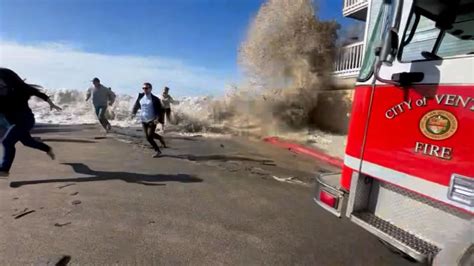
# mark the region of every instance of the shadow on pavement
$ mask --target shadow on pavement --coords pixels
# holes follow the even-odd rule
[[[114,134],[119,135],[130,137],[143,139],[144,138],[144,134],[142,129],[140,128],[114,128],[109,132]],[[164,136],[162,132],[156,132],[161,135],[166,139],[164,140],[175,140],[196,141],[200,141],[200,137],[199,136],[189,137],[185,136],[165,135]]]
[[[154,175],[138,174],[140,173],[120,172],[98,171],[90,169],[87,165],[80,163],[63,163],[72,167],[75,172],[79,174],[92,175],[91,177],[68,178],[64,179],[59,178],[55,179],[32,180],[11,182],[9,187],[15,188],[28,185],[51,183],[76,182],[91,182],[96,181],[119,180],[129,183],[133,183],[150,186],[164,186],[165,184],[159,182],[174,182],[191,183],[202,182],[203,180],[199,178],[185,174],[169,175],[164,175],[160,174]]]
[[[91,140],[79,139],[75,139],[57,138],[38,138],[42,141],[47,142],[57,142],[74,143],[96,143],[98,142]]]
[[[85,129],[91,129],[95,128],[94,126],[90,125],[66,125],[46,124],[36,124],[34,128],[31,131],[32,134],[36,134],[55,133],[64,133],[81,131]]]
[[[205,155],[201,156],[191,155],[161,155],[161,157],[166,157],[178,159],[182,159],[201,162],[202,161],[220,161],[224,162],[231,161],[244,161],[249,162],[268,163],[273,163],[273,160],[257,159],[239,156],[216,155]]]
[[[189,137],[173,136],[168,136],[164,135],[165,138],[168,139],[177,140],[194,141],[199,141],[201,140],[197,137]]]

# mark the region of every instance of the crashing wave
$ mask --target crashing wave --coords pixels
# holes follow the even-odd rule
[[[93,124],[98,122],[91,102],[85,102],[85,91],[81,91],[68,89],[61,89],[59,90],[44,90],[53,100],[56,103],[64,109],[60,112],[54,111],[50,111],[49,106],[40,100],[33,98],[30,102],[30,106],[35,114],[37,123],[60,124]],[[207,107],[212,100],[212,97],[185,97],[179,100],[179,105],[173,106],[174,116],[174,123],[184,128],[192,128],[191,124],[197,124],[193,126],[200,131],[205,127],[204,125],[210,114]],[[113,118],[109,120],[113,126],[127,127],[140,126],[139,113],[133,120],[131,117],[133,105],[135,102],[136,98],[132,96],[123,94],[118,94],[115,103],[110,108],[113,114]]]

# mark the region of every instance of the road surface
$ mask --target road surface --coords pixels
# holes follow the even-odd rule
[[[311,186],[298,183],[306,182],[319,172],[335,170],[309,159],[261,142],[235,138],[216,138],[168,136],[170,148],[165,150],[162,158],[154,159],[142,139],[116,134],[104,138],[95,126],[47,126],[36,129],[36,135],[54,147],[58,160],[52,161],[40,152],[17,145],[17,157],[9,180],[0,180],[0,265],[14,265],[53,262],[65,255],[70,256],[70,264],[121,265],[385,265],[407,265],[412,264],[389,251],[373,236],[346,220],[336,218],[313,203]],[[273,176],[280,178],[293,177],[292,183],[276,181]],[[140,136],[142,132],[131,130],[117,132]]]

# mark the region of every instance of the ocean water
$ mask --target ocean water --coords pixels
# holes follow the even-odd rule
[[[66,89],[58,90],[45,90],[45,93],[50,96],[53,101],[63,109],[62,111],[51,111],[48,104],[34,97],[30,101],[30,106],[34,113],[37,123],[58,124],[92,124],[98,122],[91,101],[85,102],[85,91]],[[180,124],[184,127],[191,122],[208,121],[210,113],[208,107],[213,98],[210,97],[184,97],[179,100],[179,104],[172,106],[175,118],[180,120]],[[128,127],[140,126],[140,113],[133,119],[131,118],[133,106],[137,97],[123,94],[118,94],[115,102],[109,109],[112,114],[110,121],[113,126]]]

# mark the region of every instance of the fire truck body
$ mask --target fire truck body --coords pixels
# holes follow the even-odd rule
[[[473,220],[474,206],[474,0],[445,1],[441,0],[392,0],[380,5],[373,27],[368,29],[364,62],[356,85],[343,170],[341,174],[333,174],[318,176],[316,184],[315,201],[325,209],[340,217],[345,214],[350,220],[374,234],[389,245],[419,261],[439,263],[449,261],[461,264],[473,254],[474,228]]]

